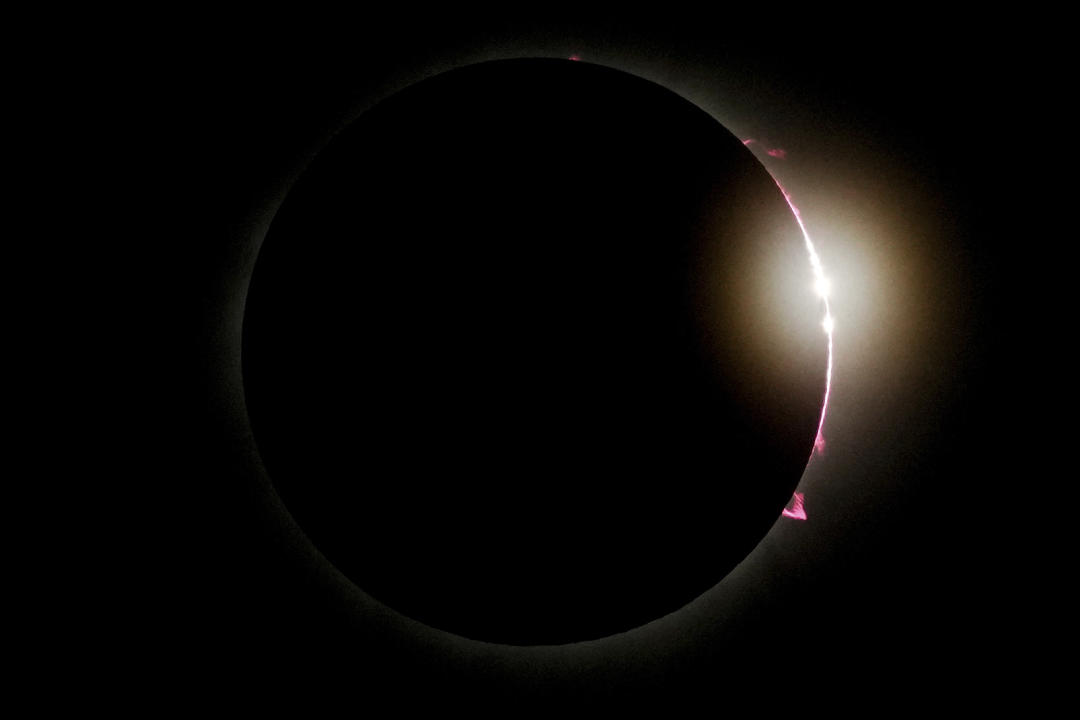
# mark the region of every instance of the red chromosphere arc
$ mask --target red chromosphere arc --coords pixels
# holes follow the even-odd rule
[[[827,355],[826,386],[815,440],[809,463],[816,454],[824,454],[825,440],[823,431],[832,384],[834,320],[829,302],[829,282],[826,276],[819,256],[804,223],[798,208],[794,203],[790,194],[775,175],[770,171],[771,176],[781,191],[799,226],[810,260],[815,279],[816,290],[826,306],[822,325],[827,337]],[[807,517],[804,507],[804,495],[796,491],[791,502],[791,507],[784,510],[782,516],[806,521]],[[767,155],[776,158],[785,159],[787,152],[780,148],[766,150]],[[741,141],[747,146],[758,143],[755,139],[749,138]]]
[[[792,200],[790,195],[780,182],[774,175],[774,180],[784,196],[796,219],[804,238],[814,273],[818,291],[823,300],[825,307],[825,314],[822,324],[827,337],[827,357],[826,386],[819,423],[814,444],[814,452],[821,453],[824,449],[825,443],[823,431],[831,389],[833,358],[833,338],[834,322],[828,298],[828,282],[825,276],[821,262],[809,234],[806,229],[799,210]]]

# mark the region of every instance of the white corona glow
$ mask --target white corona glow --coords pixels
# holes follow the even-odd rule
[[[831,283],[827,278],[822,275],[815,280],[815,290],[820,297],[826,298],[830,295],[831,289]]]

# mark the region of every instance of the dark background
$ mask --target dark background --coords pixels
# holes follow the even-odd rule
[[[447,17],[402,22],[379,18],[350,18],[348,28],[308,27],[262,34],[242,25],[170,45],[154,77],[169,100],[158,117],[176,173],[166,193],[180,236],[177,253],[195,260],[192,284],[203,301],[204,319],[190,345],[209,403],[173,456],[184,460],[175,494],[187,520],[175,536],[176,560],[165,563],[168,592],[149,604],[148,650],[192,691],[243,687],[256,694],[302,686],[361,702],[378,694],[408,699],[615,701],[696,699],[769,705],[941,695],[960,703],[1021,684],[1023,651],[1035,630],[1028,487],[1044,475],[1038,460],[1017,461],[1035,429],[1020,421],[1023,399],[1013,392],[1020,354],[1011,334],[1031,317],[1011,279],[1027,265],[1008,256],[1018,238],[1038,234],[1018,178],[1034,180],[1023,149],[1022,46],[998,29],[937,25],[902,19],[841,32],[770,18],[506,20]],[[270,502],[244,472],[230,415],[239,400],[216,392],[234,308],[222,308],[223,290],[243,262],[237,235],[251,230],[251,210],[279,192],[286,175],[359,103],[471,51],[486,57],[541,53],[606,57],[659,68],[663,76],[716,78],[748,117],[782,117],[786,147],[804,147],[820,166],[878,180],[885,192],[858,196],[864,207],[886,207],[917,226],[920,250],[934,282],[920,284],[923,328],[916,380],[881,405],[854,394],[848,429],[835,432],[828,468],[833,489],[818,526],[798,526],[739,578],[741,584],[675,621],[610,645],[511,653],[421,634],[400,619],[335,599],[339,580],[304,570],[308,561],[289,538],[269,539],[258,509]],[[862,174],[850,170],[869,156],[875,163]]]

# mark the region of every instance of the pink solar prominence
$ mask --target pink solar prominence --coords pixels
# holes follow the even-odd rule
[[[804,507],[804,494],[799,492],[795,492],[789,506],[782,511],[782,516],[799,520],[806,520],[807,516]]]

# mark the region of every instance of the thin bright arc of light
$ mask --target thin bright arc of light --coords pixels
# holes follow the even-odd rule
[[[827,353],[826,386],[813,449],[811,453],[811,460],[815,452],[821,454],[826,446],[823,431],[831,390],[833,366],[833,337],[835,322],[832,314],[827,291],[829,284],[820,257],[806,228],[800,212],[788,192],[774,175],[773,180],[782,193],[797,222],[803,237],[815,278],[815,287],[819,289],[819,296],[823,299],[825,306],[825,314],[822,325],[827,337]]]

